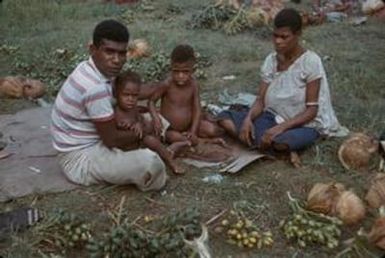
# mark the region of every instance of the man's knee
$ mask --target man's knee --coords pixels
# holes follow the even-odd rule
[[[146,172],[147,176],[147,178],[145,178],[144,187],[140,190],[147,191],[154,190],[158,190],[164,187],[166,183],[167,179],[167,177],[166,168],[164,163],[157,153],[154,152],[149,150],[148,155],[149,162],[148,169]],[[150,178],[148,178],[148,175],[150,175]]]

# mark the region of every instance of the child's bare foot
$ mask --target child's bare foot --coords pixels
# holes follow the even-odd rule
[[[169,167],[173,173],[177,175],[181,175],[185,173],[185,171],[178,163],[174,161],[170,161],[168,165],[169,165]]]
[[[221,145],[222,147],[229,148],[229,146],[225,141],[224,139],[217,137],[219,138],[208,138],[203,141],[206,143],[211,143]]]
[[[175,142],[168,146],[167,149],[170,151],[172,158],[176,157],[179,153],[184,147],[191,146],[191,142],[189,141],[182,141],[178,142]]]

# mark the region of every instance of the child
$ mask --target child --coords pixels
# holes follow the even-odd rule
[[[139,148],[141,143],[146,147],[158,153],[159,155],[170,169],[176,174],[182,174],[183,172],[173,161],[174,152],[181,147],[179,143],[171,145],[167,148],[165,148],[158,138],[153,135],[153,130],[151,122],[145,120],[140,112],[137,103],[141,85],[141,81],[140,77],[137,73],[130,71],[125,71],[117,77],[115,84],[115,92],[117,103],[115,110],[115,117],[118,129],[127,130],[132,130],[141,141],[133,144],[126,149],[127,151]]]
[[[215,137],[221,134],[221,129],[216,125],[206,120],[202,120],[199,92],[199,87],[196,80],[193,76],[195,61],[195,56],[193,48],[188,45],[179,45],[172,50],[171,59],[171,72],[170,76],[158,85],[152,95],[149,102],[149,109],[152,116],[155,130],[158,135],[162,127],[160,119],[155,107],[155,102],[161,98],[160,113],[171,125],[166,132],[166,141],[170,143],[174,143],[178,142],[187,145],[196,145],[199,137],[208,138]],[[212,142],[224,144],[224,141],[220,138],[213,138]]]

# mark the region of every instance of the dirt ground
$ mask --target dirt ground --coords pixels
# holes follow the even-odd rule
[[[85,45],[90,38],[92,29],[97,21],[108,17],[125,19],[133,38],[147,38],[154,51],[162,51],[168,54],[177,43],[189,43],[200,53],[210,59],[212,65],[206,68],[207,78],[201,80],[202,99],[216,104],[219,91],[227,89],[232,93],[241,91],[255,93],[259,79],[259,67],[264,58],[272,49],[269,30],[262,28],[233,35],[226,35],[223,31],[204,29],[190,29],[185,26],[191,18],[191,14],[201,9],[208,1],[167,0],[143,1],[154,9],[135,9],[134,22],[128,22],[127,12],[132,6],[118,6],[97,1],[49,1],[37,0],[29,1],[27,6],[23,0],[4,0],[0,5],[0,76],[21,74],[34,75],[44,81],[50,87],[46,101],[52,101],[61,84],[52,75],[65,79],[66,72],[72,70],[75,62],[86,53]],[[201,214],[203,223],[225,209],[231,210],[242,204],[253,208],[248,217],[255,222],[262,231],[270,230],[273,234],[274,243],[272,247],[260,249],[241,249],[226,242],[226,233],[214,233],[215,222],[209,226],[210,244],[213,257],[333,257],[344,248],[343,244],[332,250],[317,245],[301,248],[295,243],[286,240],[278,224],[290,214],[286,192],[290,191],[293,196],[303,200],[314,183],[321,182],[338,181],[353,189],[360,197],[364,197],[370,179],[376,172],[377,164],[373,163],[365,172],[346,171],[340,164],[336,154],[342,139],[320,140],[317,145],[301,153],[303,167],[296,169],[284,160],[266,160],[256,162],[235,175],[224,175],[224,180],[220,184],[204,183],[201,179],[218,171],[214,169],[202,169],[186,166],[187,174],[183,176],[170,175],[169,183],[162,192],[142,193],[131,187],[86,187],[73,191],[56,194],[34,195],[1,204],[0,211],[10,210],[25,205],[31,205],[46,211],[61,208],[81,216],[95,226],[97,236],[113,225],[106,211],[116,209],[125,195],[124,212],[129,220],[146,216],[162,216],[195,206]],[[346,22],[309,27],[304,30],[302,45],[317,52],[323,59],[331,87],[333,103],[340,122],[352,131],[362,131],[375,136],[385,129],[385,36],[384,23],[370,18],[364,25],[354,26]],[[0,257],[46,257],[34,246],[35,238],[29,231],[0,240]],[[0,99],[0,114],[7,114],[38,105],[26,100]],[[370,210],[362,224],[352,227],[343,227],[342,241],[351,238],[361,226],[368,230],[375,216],[375,211]],[[59,48],[77,52],[68,59],[46,59]],[[84,251],[67,252],[66,257],[87,257]],[[310,10],[309,0],[299,5],[289,4],[302,10]],[[230,81],[221,79],[227,75],[234,75],[237,79]],[[380,257],[379,250],[372,251]]]

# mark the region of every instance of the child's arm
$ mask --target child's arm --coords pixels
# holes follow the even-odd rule
[[[155,86],[156,87],[154,91],[152,93],[148,102],[148,106],[153,122],[154,129],[156,135],[160,135],[162,128],[162,124],[155,105],[158,100],[162,98],[162,97],[166,91],[169,85],[169,81],[167,78],[166,80],[162,82]]]
[[[191,136],[190,137],[198,136],[197,135],[201,118],[201,108],[199,91],[199,87],[196,81],[195,80],[192,82],[193,84],[194,89],[193,94],[193,102],[192,113],[193,115],[192,120],[192,124],[189,132]]]

